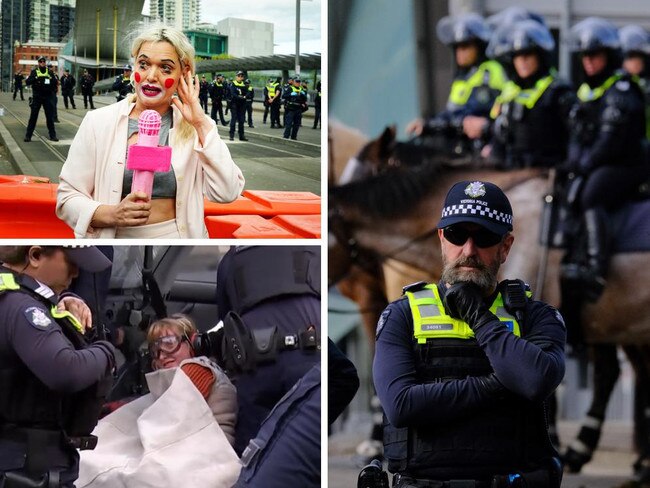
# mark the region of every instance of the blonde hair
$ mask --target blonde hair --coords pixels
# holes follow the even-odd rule
[[[158,320],[152,323],[147,330],[147,342],[150,344],[160,337],[162,332],[167,329],[171,330],[190,341],[194,333],[198,332],[196,326],[191,318],[183,314],[174,314],[168,317]]]
[[[133,31],[131,36],[135,36],[131,44],[131,55],[137,62],[137,56],[143,44],[147,42],[166,42],[173,46],[180,61],[182,70],[188,65],[191,74],[195,74],[195,49],[182,31],[163,23],[155,23],[150,25],[143,32]],[[182,117],[179,126],[175,131],[175,137],[181,141],[185,141],[194,137],[196,133],[195,128]],[[129,99],[129,102],[134,102],[136,98],[136,94],[132,94]],[[131,76],[131,83],[134,83],[135,70]]]

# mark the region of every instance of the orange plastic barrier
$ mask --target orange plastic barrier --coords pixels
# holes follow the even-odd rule
[[[57,184],[47,183],[31,183],[9,182],[0,183],[0,237],[7,238],[74,238],[73,230],[62,221],[56,217],[55,213]],[[20,181],[24,180],[24,176],[20,175]]]
[[[228,204],[218,204],[205,201],[205,222],[211,238],[244,238],[259,239],[282,238],[319,238],[321,234],[320,224],[321,198],[311,192],[246,191],[236,201]],[[25,175],[0,175],[0,238],[74,238],[73,231],[55,215],[57,184],[50,183],[48,178]]]
[[[281,215],[272,218],[271,221],[279,225],[304,238],[321,238],[321,219],[320,215]]]
[[[257,239],[284,238],[299,238],[302,236],[297,235],[275,223],[258,215],[224,215],[222,216],[209,216],[205,218],[206,225],[210,238],[236,238],[240,239],[245,238]]]

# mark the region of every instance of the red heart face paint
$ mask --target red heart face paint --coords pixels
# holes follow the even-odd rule
[[[136,72],[134,75],[134,80],[135,78],[136,83],[140,83],[141,81],[141,77],[140,73]]]
[[[170,78],[166,78],[168,79],[165,79],[164,84],[165,88],[169,89],[173,86],[175,82],[174,79]]]

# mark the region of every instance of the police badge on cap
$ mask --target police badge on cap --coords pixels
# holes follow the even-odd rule
[[[512,230],[513,215],[512,208],[508,199],[501,189],[492,183],[479,181],[463,181],[453,185],[446,197],[442,212],[442,217],[436,228],[443,228],[457,223],[470,222],[478,224],[497,234],[503,235]]]

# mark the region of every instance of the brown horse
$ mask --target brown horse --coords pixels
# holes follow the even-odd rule
[[[357,292],[359,307],[366,312],[364,322],[369,337],[373,337],[379,306],[399,295],[386,281],[397,262],[401,269],[430,281],[438,280],[441,270],[439,242],[432,231],[439,218],[446,190],[456,181],[467,179],[490,180],[506,190],[513,206],[515,219],[515,244],[507,262],[502,269],[502,277],[524,279],[535,289],[539,286],[535,281],[542,251],[538,243],[538,229],[542,207],[541,202],[548,189],[545,173],[535,170],[516,171],[508,173],[470,168],[457,168],[433,159],[409,168],[409,160],[398,156],[399,150],[394,140],[394,131],[387,130],[375,143],[384,147],[365,149],[351,164],[361,166],[346,172],[357,176],[343,185],[330,187],[330,226],[329,274],[332,283],[345,274],[350,265],[365,272],[364,281],[375,281],[364,293]],[[649,281],[643,264],[647,261],[647,253],[628,253],[614,256],[611,263],[608,286],[598,302],[581,308],[584,334],[590,343],[650,344],[650,287],[640,285]],[[549,256],[543,298],[550,303],[559,305],[559,267],[561,251],[552,251]],[[636,355],[634,365],[640,378],[647,378],[647,356]],[[363,153],[392,155],[371,165],[361,157]],[[399,287],[411,281],[400,279]]]

